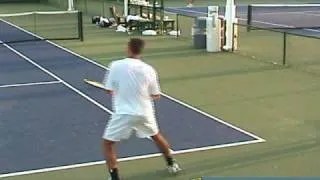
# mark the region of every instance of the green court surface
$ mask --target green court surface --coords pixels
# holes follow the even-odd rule
[[[177,39],[173,37],[141,37],[147,41],[147,46],[144,57],[145,61],[155,67],[159,72],[161,85],[164,92],[174,97],[182,100],[208,113],[219,117],[228,122],[264,138],[267,142],[184,154],[176,156],[184,170],[180,175],[174,176],[167,175],[164,162],[161,157],[129,161],[120,163],[120,170],[125,179],[136,180],[186,180],[202,176],[320,176],[319,158],[320,154],[320,116],[319,112],[320,102],[320,53],[318,49],[320,40],[289,35],[287,57],[288,65],[282,67],[282,33],[267,31],[258,31],[246,32],[245,27],[239,27],[239,50],[233,53],[208,53],[203,50],[198,50],[193,48],[191,39],[185,38]],[[125,51],[126,43],[130,37],[126,34],[117,33],[113,30],[100,29],[91,24],[91,16],[84,16],[84,24],[85,41],[57,41],[57,43],[71,50],[105,65],[114,60],[125,57]],[[86,167],[5,178],[7,180],[97,180],[106,179],[107,174],[105,164]],[[45,4],[0,4],[0,13],[9,13],[39,10],[58,10],[58,8]],[[166,5],[183,6],[184,2],[174,1],[170,4],[167,0]],[[239,3],[258,2],[266,3],[266,1],[252,1],[246,0]],[[199,5],[206,5],[209,1],[200,1]]]

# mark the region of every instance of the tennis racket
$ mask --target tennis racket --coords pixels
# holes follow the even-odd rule
[[[97,88],[104,89],[105,91],[105,88],[103,84],[99,82],[93,80],[85,79],[84,78],[84,82]]]

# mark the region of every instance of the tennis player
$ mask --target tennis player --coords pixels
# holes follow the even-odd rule
[[[169,173],[176,173],[181,170],[176,161],[174,160],[170,150],[170,146],[166,140],[159,131],[155,116],[155,112],[152,101],[160,98],[160,87],[158,82],[157,73],[152,67],[141,60],[141,54],[146,43],[142,40],[137,38],[132,38],[128,44],[128,57],[122,60],[112,62],[109,66],[109,72],[107,72],[104,78],[104,84],[107,92],[113,96],[113,109],[114,113],[108,123],[103,135],[103,146],[105,158],[107,162],[107,166],[112,180],[118,180],[120,179],[115,148],[116,143],[129,138],[134,130],[138,138],[146,138],[151,137],[160,150],[163,154],[167,163]]]

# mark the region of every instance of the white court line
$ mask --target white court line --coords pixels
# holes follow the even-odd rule
[[[318,12],[304,12],[305,15],[316,16],[318,16],[316,17],[320,16],[320,11],[316,11]]]
[[[207,150],[237,146],[265,142],[266,140],[251,133],[235,126],[209,114],[181,101],[166,94],[162,93],[162,95],[175,102],[196,111],[197,112],[212,119],[239,131],[252,137],[257,140],[253,140],[244,142],[239,142],[220,145],[189,149],[185,150],[177,151],[173,151],[173,154],[177,154],[188,153]],[[70,169],[74,168],[91,166],[105,163],[105,161],[98,161],[96,162],[92,162],[80,164],[76,164],[67,166],[62,166],[58,167],[27,171],[14,173],[4,174],[0,174],[0,178],[31,174],[37,173],[54,171],[66,169]],[[66,48],[51,41],[47,40],[45,41],[63,50],[80,58],[85,61],[89,62],[103,69],[108,70],[108,68],[99,63],[81,55],[74,52]],[[40,67],[45,70],[57,79],[61,80],[62,83],[76,92],[80,93],[84,97],[95,104],[109,113],[112,114],[112,112],[100,104],[67,83],[60,78],[38,65],[40,69]],[[162,155],[158,153],[157,154],[153,154],[123,158],[118,161],[127,161],[147,158],[156,157]],[[16,25],[6,21],[2,21],[12,26],[21,30],[22,31],[32,35],[40,39],[45,39]],[[32,62],[34,62],[30,59],[18,52],[20,54],[24,57],[28,59]]]
[[[105,161],[97,161],[93,162],[83,163],[57,167],[40,169],[27,171],[5,174],[0,174],[0,178],[6,178],[16,176],[29,175],[31,174],[44,173],[57,171],[71,169],[92,166],[105,164]],[[234,143],[221,145],[212,146],[199,148],[189,149],[185,150],[181,150],[173,152],[175,155],[187,153],[203,151],[208,150],[210,150],[222,148],[232,147],[250,144],[264,142],[264,140],[253,140],[255,141],[250,141]],[[131,157],[118,159],[119,163],[120,162],[145,159],[149,158],[158,157],[162,155],[161,153],[154,153],[156,154],[152,154],[137,156]]]
[[[81,96],[97,106],[103,110],[111,114],[113,113],[108,109],[88,96],[72,86],[68,83],[66,82],[56,75],[48,70],[44,68],[35,62],[33,61],[29,58],[21,53],[10,46],[6,44],[2,44],[6,47],[18,55],[41,70],[57,80],[75,92]]]
[[[4,85],[0,85],[0,88],[4,88],[17,87],[29,86],[42,85],[57,84],[62,82],[59,81],[48,81],[46,82],[27,83],[15,84]]]

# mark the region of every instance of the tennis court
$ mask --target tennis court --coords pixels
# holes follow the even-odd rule
[[[271,65],[258,59],[272,61],[283,54],[278,44],[282,41],[281,34],[264,30],[247,32],[245,26],[240,32],[240,52],[209,54],[201,50],[193,49],[190,39],[176,39],[164,37],[142,37],[148,42],[144,60],[159,70],[161,84],[165,93],[160,101],[156,103],[160,126],[172,144],[185,171],[177,177],[170,177],[165,173],[164,164],[152,142],[131,137],[130,141],[122,142],[118,149],[121,160],[120,167],[126,179],[189,179],[204,176],[320,176],[317,161],[319,154],[319,127],[318,118],[319,94],[317,48],[318,40],[293,37],[294,42],[303,42],[302,47],[290,44],[288,60],[295,68]],[[97,28],[90,24],[90,16],[84,15],[85,42],[76,40],[48,42],[44,41],[9,43],[13,38],[30,40],[39,38],[25,31],[30,25],[25,23],[23,29],[4,21],[0,23],[1,41],[8,41],[1,44],[0,52],[1,110],[0,177],[7,180],[105,179],[106,174],[102,159],[100,147],[100,137],[111,111],[110,97],[100,90],[84,83],[83,78],[101,80],[106,70],[105,65],[124,56],[125,42],[129,39],[127,35]],[[29,4],[21,8],[12,4],[0,6],[7,13],[18,9],[23,12],[41,9],[45,11],[58,9],[46,4]],[[78,37],[76,23],[60,23],[64,25],[60,32],[65,31],[72,32],[63,38]],[[57,37],[57,30],[48,31],[51,27],[38,31],[45,36]],[[203,13],[204,8],[191,8],[197,12]],[[261,44],[266,46],[263,51],[259,51]],[[312,61],[301,59],[301,57],[310,57]],[[20,25],[19,19],[11,20]],[[305,54],[305,48],[309,48],[309,54]],[[73,16],[68,22],[75,22]],[[302,33],[311,33],[302,29]],[[243,56],[243,52],[250,53]]]
[[[236,8],[237,15],[238,20],[238,24],[246,25],[248,24],[254,27],[266,29],[281,29],[294,34],[301,35],[320,37],[320,22],[319,17],[320,7],[319,5],[307,4],[305,6],[301,5],[291,5],[280,4],[276,5],[268,4],[254,4],[250,6],[246,5],[238,5]],[[171,7],[166,8],[166,12],[173,13],[193,17],[206,16],[207,12],[207,7],[195,7],[191,8],[185,7]],[[224,17],[225,8],[221,7],[219,10],[219,14]],[[250,22],[247,22],[249,18]]]
[[[49,42],[27,42],[11,44],[4,43],[1,48],[3,64],[2,68],[7,72],[1,86],[4,100],[14,102],[3,111],[3,118],[20,121],[21,127],[16,127],[17,122],[3,122],[3,137],[9,133],[13,140],[12,142],[2,143],[2,163],[1,172],[3,178],[7,174],[40,169],[101,161],[100,144],[100,137],[107,120],[111,114],[112,100],[101,90],[97,90],[83,83],[83,79],[87,77],[100,80],[103,78],[106,69],[90,60],[79,56]],[[261,142],[265,141],[255,135],[228,124],[222,120],[206,114],[167,95],[157,103],[159,123],[163,130],[173,144],[172,150],[178,153],[188,152]],[[134,139],[120,145],[119,158],[126,158],[151,157],[158,152],[147,140]],[[3,42],[15,41],[20,38],[22,39],[31,34],[6,21],[2,21],[0,26],[7,31],[1,38]],[[15,74],[8,67],[23,69]],[[21,157],[17,155],[23,146],[23,153]],[[45,155],[48,151],[51,154]],[[38,153],[45,153],[44,156]],[[175,132],[179,128],[179,133]],[[12,35],[13,40],[9,39]]]

